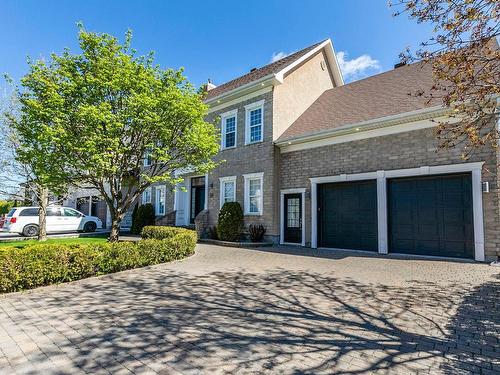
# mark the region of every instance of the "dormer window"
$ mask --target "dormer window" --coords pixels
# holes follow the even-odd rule
[[[228,112],[221,115],[221,119],[222,123],[221,125],[222,135],[221,145],[222,149],[232,148],[236,147],[237,131],[237,109],[232,111]]]
[[[263,138],[264,122],[263,123],[264,115],[264,100],[247,105],[245,108],[246,111],[245,142],[247,144],[262,142]]]

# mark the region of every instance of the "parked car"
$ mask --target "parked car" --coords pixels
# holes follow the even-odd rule
[[[46,221],[47,232],[63,232],[74,231],[93,232],[97,229],[102,229],[102,222],[98,217],[88,216],[72,208],[66,207],[58,207],[52,206],[47,208]],[[5,219],[3,226],[3,230],[12,233],[17,233],[24,236],[37,236],[39,231],[39,222],[38,207],[15,207],[10,210]]]

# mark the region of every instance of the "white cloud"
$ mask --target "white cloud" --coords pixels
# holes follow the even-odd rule
[[[278,52],[274,52],[272,55],[270,62],[272,63],[277,61],[287,56],[288,56],[288,54],[282,51]]]
[[[353,80],[365,77],[371,72],[380,70],[380,66],[379,61],[374,59],[370,56],[366,54],[360,56],[354,59],[348,60],[348,53],[344,51],[339,51],[336,55],[341,70],[343,74],[347,81]]]

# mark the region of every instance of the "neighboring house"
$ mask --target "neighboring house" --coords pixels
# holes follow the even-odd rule
[[[496,259],[500,246],[499,190],[497,176],[498,152],[490,147],[481,148],[467,162],[460,158],[461,149],[439,150],[434,132],[436,124],[432,119],[446,117],[446,110],[437,102],[429,102],[408,93],[432,87],[432,74],[429,66],[412,64],[345,85],[330,40],[326,40],[216,87],[209,83],[206,101],[211,107],[207,121],[217,121],[221,129],[221,149],[217,159],[225,161],[207,176],[184,173],[183,188],[172,194],[168,187],[159,185],[144,193],[143,202],[152,202],[159,217],[169,216],[165,223],[186,226],[198,221],[205,226],[215,225],[220,207],[226,201],[239,201],[244,209],[245,225],[260,223],[266,227],[268,238],[276,242],[301,246],[366,250],[382,253],[404,253],[471,258],[481,261]]]

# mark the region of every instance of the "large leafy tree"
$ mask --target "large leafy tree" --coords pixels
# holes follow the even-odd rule
[[[218,137],[215,125],[203,121],[208,109],[201,97],[183,75],[182,70],[162,69],[154,63],[153,53],[139,57],[130,46],[131,32],[126,33],[125,43],[121,44],[114,36],[85,31],[80,25],[79,38],[80,53],[72,54],[68,49],[59,55],[53,54],[49,61],[30,62],[30,72],[22,79],[23,90],[20,94],[24,103],[43,101],[37,109],[22,105],[22,112],[33,112],[34,117],[39,116],[39,120],[31,123],[30,136],[46,140],[61,155],[63,165],[62,169],[69,181],[96,188],[108,205],[112,221],[110,241],[118,240],[120,225],[126,213],[146,188],[157,182],[164,182],[173,186],[180,181],[175,171],[192,170],[206,172],[215,166],[212,158],[218,151]],[[144,158],[150,158],[153,163],[144,168]]]
[[[444,105],[452,110],[452,117],[456,117],[461,121],[452,121],[438,123],[438,135],[440,146],[447,148],[461,146],[465,158],[477,148],[487,144],[498,147],[498,129],[493,125],[499,114],[497,99],[500,92],[500,52],[497,41],[500,33],[500,0],[391,0],[395,16],[405,14],[419,23],[428,23],[433,26],[433,36],[422,42],[420,48],[415,51],[409,49],[401,54],[404,61],[421,60],[432,65],[435,81],[433,87],[426,92],[420,91],[411,94],[427,97],[430,101],[434,98],[440,99]]]
[[[64,167],[64,158],[57,147],[46,134],[35,130],[47,127],[53,115],[50,111],[50,106],[44,106],[47,98],[38,86],[31,86],[32,82],[23,79],[23,83],[31,94],[23,93],[17,88],[8,101],[3,102],[0,115],[0,149],[2,153],[0,160],[0,194],[14,200],[27,202],[37,201],[39,208],[38,239],[42,241],[46,240],[46,211],[49,201],[49,194],[62,195],[66,193],[68,185],[68,174]],[[8,83],[12,83],[8,78]]]

